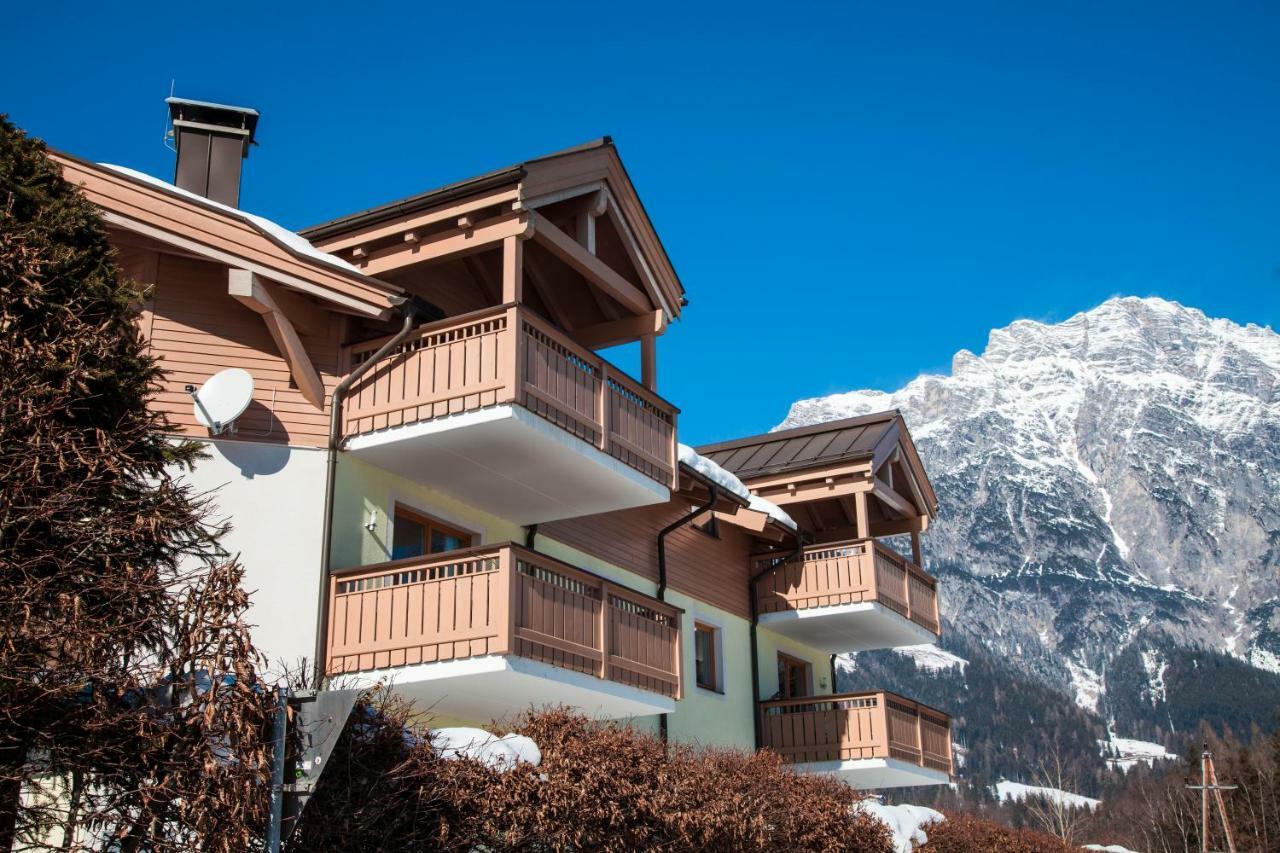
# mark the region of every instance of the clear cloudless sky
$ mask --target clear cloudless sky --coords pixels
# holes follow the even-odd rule
[[[295,229],[606,134],[612,135],[689,294],[685,316],[660,342],[660,390],[682,408],[681,435],[692,444],[766,430],[799,398],[864,387],[892,390],[923,371],[946,371],[956,349],[983,350],[989,330],[1021,317],[1058,321],[1116,294],[1161,295],[1237,321],[1276,326],[1280,311],[1280,6],[1273,2],[1029,3],[954,2],[727,5],[644,3],[334,3],[221,5],[51,2],[12,6],[0,26],[0,112],[59,149],[172,179],[172,154],[161,145],[171,79],[179,96],[253,106],[262,112],[259,142],[246,164],[242,206]]]

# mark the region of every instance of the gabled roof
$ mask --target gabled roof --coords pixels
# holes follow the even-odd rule
[[[525,160],[520,163],[340,217],[300,230],[302,237],[332,249],[332,242],[348,234],[414,215],[451,202],[509,187],[517,188],[518,205],[534,207],[550,198],[560,197],[573,187],[596,182],[606,183],[616,202],[617,210],[646,260],[649,275],[669,316],[678,316],[684,301],[684,288],[629,177],[611,138],[606,136],[583,144]]]
[[[900,412],[896,409],[862,416],[773,432],[697,447],[698,452],[744,480],[862,460],[872,460],[877,465],[896,445],[901,447],[923,490],[931,512],[936,511],[936,498]]]

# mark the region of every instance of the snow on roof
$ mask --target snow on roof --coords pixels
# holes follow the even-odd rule
[[[912,853],[917,844],[926,844],[928,837],[924,827],[932,822],[945,820],[940,812],[926,807],[906,804],[896,805],[886,805],[874,799],[867,799],[858,803],[855,808],[877,819],[888,827],[892,835],[895,853]]]
[[[782,509],[766,499],[753,495],[743,482],[737,477],[706,457],[699,454],[689,446],[681,443],[678,447],[679,462],[746,502],[751,510],[768,514],[771,518],[793,530],[798,529],[794,520]]]
[[[509,734],[500,737],[482,729],[469,727],[448,727],[429,730],[428,737],[432,746],[444,760],[468,759],[477,761],[501,773],[510,770],[522,762],[536,766],[540,764],[541,752],[536,743],[527,736]]]
[[[335,256],[318,249],[303,237],[266,218],[212,200],[142,172],[127,167],[99,162],[99,166],[166,191],[212,207],[251,224],[267,235],[299,255],[338,268],[345,272],[365,275],[360,269]]]
[[[995,789],[999,800],[1022,801],[1029,797],[1040,797],[1055,803],[1072,807],[1094,809],[1102,802],[1096,799],[1050,787],[1033,786],[1009,781],[1001,781],[996,784]]]
[[[793,530],[798,530],[798,526],[791,516],[778,506],[766,499],[753,495],[750,500],[749,508],[754,511],[766,513],[776,521]]]

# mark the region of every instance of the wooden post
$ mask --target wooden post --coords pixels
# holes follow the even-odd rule
[[[867,501],[867,492],[859,491],[854,495],[856,517],[857,537],[861,539],[866,539],[870,538],[869,531]]]
[[[1201,850],[1206,853],[1210,850],[1209,839],[1210,832],[1209,827],[1209,790],[1208,771],[1209,753],[1206,747],[1202,752],[1201,767],[1202,771],[1201,790]]]
[[[916,566],[923,568],[922,554],[921,549],[921,540],[919,531],[912,530],[911,535],[911,539],[912,559]]]
[[[646,334],[641,337],[641,372],[642,384],[651,391],[656,391],[657,379],[656,334]]]
[[[602,451],[608,452],[610,425],[610,419],[611,399],[609,387],[607,365],[601,360],[596,365],[598,376],[596,404],[597,420],[600,425],[600,435],[597,445]]]
[[[518,303],[523,301],[523,239],[517,236],[507,236],[503,240],[502,298],[504,303]]]
[[[495,610],[494,621],[499,633],[498,644],[502,653],[512,654],[516,652],[515,632],[520,604],[520,585],[516,563],[516,556],[512,547],[501,547],[498,552],[499,568],[499,579],[497,584],[498,600]]]
[[[609,593],[610,585],[604,581],[600,582],[600,612],[598,617],[597,626],[601,656],[600,668],[598,674],[601,679],[608,679],[610,650],[609,635],[610,622],[609,605]]]

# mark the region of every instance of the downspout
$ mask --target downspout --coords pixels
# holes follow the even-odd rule
[[[315,689],[319,689],[324,679],[327,633],[333,518],[337,459],[341,443],[342,403],[349,388],[367,372],[397,347],[413,332],[415,322],[419,317],[432,315],[431,306],[414,297],[392,297],[393,306],[403,315],[403,327],[393,337],[340,381],[333,391],[330,404],[331,412],[327,450],[321,565],[318,594],[314,681]]]
[[[659,576],[656,597],[659,601],[664,601],[668,584],[665,543],[667,535],[708,511],[713,509],[718,500],[719,486],[712,481],[709,485],[709,497],[706,504],[696,508],[665,527],[657,535],[658,570]],[[663,713],[658,720],[661,740],[665,744],[668,739],[668,714]]]
[[[750,626],[750,642],[754,732],[757,751],[763,746],[762,720],[760,709],[758,630],[758,606],[755,589],[758,581],[767,574],[776,570],[787,563],[800,557],[804,547],[804,537],[797,531],[797,545],[792,555],[763,569],[750,578],[748,592],[751,619]]]
[[[527,549],[532,550],[536,550],[535,545],[538,528],[538,523],[534,523],[525,527],[525,540],[524,544]]]

